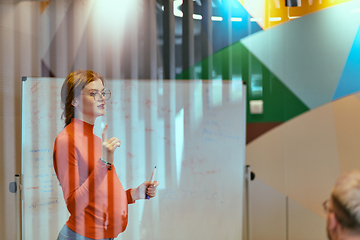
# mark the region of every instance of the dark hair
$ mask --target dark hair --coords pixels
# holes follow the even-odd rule
[[[63,110],[62,117],[65,121],[65,128],[71,121],[75,116],[74,106],[71,104],[74,98],[80,95],[81,90],[89,83],[96,80],[100,79],[105,86],[105,80],[101,75],[90,70],[79,70],[71,73],[67,76],[62,86],[61,91],[61,102]]]

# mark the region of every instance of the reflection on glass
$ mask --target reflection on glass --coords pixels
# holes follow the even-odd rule
[[[223,81],[221,80],[213,80],[212,83],[212,89],[211,87],[212,93],[212,105],[215,106],[221,106],[222,104],[222,87]]]
[[[241,79],[230,81],[212,80],[208,81],[198,80],[183,81],[165,80],[161,83],[157,80],[144,81],[138,80],[108,80],[105,88],[112,90],[112,96],[106,106],[106,114],[95,122],[94,133],[101,138],[102,123],[108,123],[108,137],[117,137],[121,142],[121,147],[115,151],[115,171],[125,189],[136,186],[144,181],[149,181],[153,167],[157,167],[156,180],[160,182],[156,198],[149,200],[141,200],[129,207],[129,219],[128,228],[116,239],[138,239],[151,235],[155,239],[173,239],[174,234],[188,240],[192,237],[186,234],[196,229],[198,239],[213,238],[221,239],[225,231],[208,232],[209,227],[216,230],[219,222],[210,216],[217,216],[234,234],[234,238],[241,236],[241,229],[229,227],[235,222],[241,227],[242,215],[242,170],[244,166],[245,141],[244,137],[245,115],[245,101]],[[29,158],[24,164],[25,193],[24,210],[26,225],[25,234],[36,239],[57,239],[52,233],[57,234],[68,218],[68,214],[61,189],[51,166],[38,164],[41,156],[51,161],[52,151],[49,145],[63,128],[63,123],[60,119],[61,110],[59,102],[41,107],[34,103],[41,104],[59,92],[63,79],[50,78],[45,81],[35,79],[26,86],[24,104],[29,106],[24,110],[24,119],[28,120],[24,127],[24,142],[23,150]],[[39,126],[48,126],[49,116],[61,124],[51,124],[51,131],[39,131]],[[53,181],[52,188],[53,192],[44,192],[49,185],[37,184],[40,175],[44,177],[40,181]],[[31,92],[35,87],[49,89],[49,95],[37,95]],[[35,208],[39,198],[44,199],[40,208]],[[46,205],[52,197],[58,199],[51,205]],[[34,149],[49,149],[49,151],[30,152]],[[47,234],[44,238],[38,237],[39,232]],[[233,198],[228,198],[230,192]],[[206,221],[204,225],[197,224]],[[40,101],[35,101],[34,96]]]
[[[241,79],[236,79],[232,81],[231,88],[231,100],[234,101],[241,101],[241,100],[243,97],[243,84]]]
[[[251,80],[251,87],[250,85],[251,93],[251,97],[254,98],[259,98],[263,96],[263,83],[262,74],[253,74]]]
[[[197,81],[194,81],[195,86],[194,91],[194,110],[195,120],[196,126],[198,126],[202,120],[203,116],[203,110],[202,112],[203,106],[203,102],[202,85],[202,81],[195,80]]]
[[[175,129],[176,143],[175,141],[176,147],[176,161],[177,179],[177,185],[179,186],[180,181],[182,161],[183,157],[184,137],[184,110],[183,108],[176,114],[175,125]]]

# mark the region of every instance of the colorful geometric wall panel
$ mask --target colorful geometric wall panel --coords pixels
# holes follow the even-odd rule
[[[287,240],[286,227],[287,223],[286,218],[286,196],[262,181],[257,178],[249,183],[249,200],[250,204],[249,208],[250,218],[250,231],[252,240]]]
[[[360,28],[359,28],[345,66],[334,95],[333,100],[337,99],[344,96],[360,91],[360,57],[359,59],[360,53]]]
[[[292,201],[297,204],[297,209],[304,208],[312,213],[299,218],[294,218],[293,221],[306,221],[310,220],[317,224],[324,215],[321,203],[329,197],[333,184],[340,173],[353,169],[360,169],[360,164],[359,160],[360,150],[357,144],[360,140],[360,93],[356,93],[339,99],[307,112],[275,128],[248,144],[246,148],[246,163],[250,165],[252,171],[256,174],[256,178],[288,197]],[[319,228],[314,234],[320,236],[325,230]]]
[[[339,162],[341,171],[346,171],[350,170],[354,168],[360,169],[360,160],[359,162],[360,150],[359,146],[360,134],[360,93],[357,93],[337,100],[332,103],[333,107],[336,133],[337,138],[338,154]]]
[[[353,10],[360,7],[360,1],[356,0],[337,5],[326,9],[283,24],[265,31],[254,34],[240,41],[249,49],[249,51],[253,54],[309,108],[315,108],[331,101],[332,99],[349,53],[360,22],[360,14],[355,14]]]
[[[261,26],[255,21],[249,21],[252,17],[246,9],[238,2],[233,0],[232,4],[231,13],[232,20],[231,23],[231,39],[228,41],[224,41],[224,31],[226,23],[225,21],[212,21],[212,29],[213,33],[212,35],[213,51],[216,52],[250,35],[262,30]],[[213,9],[213,16],[221,16],[226,15],[229,13],[220,5]],[[195,22],[199,22],[198,20],[194,20]],[[241,19],[241,21],[238,20]]]
[[[265,1],[263,0],[239,0],[239,1],[246,10],[251,16],[253,19],[253,21],[257,22],[262,29],[264,29],[264,25]]]
[[[248,144],[246,148],[246,164],[250,165],[257,178],[318,215],[323,217],[323,210],[321,204],[328,197],[334,182],[340,171],[337,131],[335,127],[334,111],[331,103],[307,112],[282,124],[266,133]],[[348,122],[348,128],[356,122]],[[360,133],[358,136],[360,142]]]
[[[323,217],[316,214],[290,198],[288,198],[288,238],[286,239],[293,240],[327,240],[326,232],[325,230],[326,222]],[[303,230],[306,229],[306,231]]]
[[[224,59],[232,55],[231,67],[230,68],[233,69],[233,79],[237,79],[242,80],[247,83],[247,100],[253,100],[260,99],[264,101],[264,113],[259,115],[250,114],[249,107],[247,107],[247,122],[284,122],[300,114],[309,110],[309,108],[290,90],[262,63],[250,52],[247,49],[240,41],[234,44],[217,52],[211,57],[214,65],[214,71],[219,74],[221,79],[222,67],[229,68],[228,66],[223,64]],[[181,74],[177,75],[176,79],[183,79],[189,76],[189,71],[194,71],[197,69],[201,69],[202,64],[207,62],[210,58],[207,58],[198,63],[193,67],[185,71]],[[202,78],[200,71],[195,77],[197,79]],[[256,87],[258,81],[263,83]]]
[[[285,5],[285,1],[277,0],[238,0],[245,8],[249,12],[253,19],[255,21],[264,29],[278,25],[314,12],[339,4],[352,0],[321,0],[323,1],[315,0],[311,1],[307,0],[302,0],[299,6],[293,7],[288,7]]]

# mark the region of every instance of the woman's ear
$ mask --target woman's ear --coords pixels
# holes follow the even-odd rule
[[[71,104],[73,105],[71,106],[77,107],[78,106],[78,102],[76,98],[73,99]]]

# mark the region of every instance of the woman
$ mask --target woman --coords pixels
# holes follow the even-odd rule
[[[103,77],[92,71],[74,71],[66,78],[61,89],[61,100],[64,108],[63,115],[65,119],[65,127],[55,139],[53,157],[54,169],[62,188],[65,201],[70,215],[69,219],[59,233],[58,240],[67,239],[112,239],[125,230],[128,219],[128,204],[133,203],[139,199],[145,199],[147,194],[151,198],[155,196],[158,182],[145,182],[136,188],[125,191],[120,182],[114,166],[114,152],[122,143],[115,137],[107,139],[107,125],[103,128],[102,139],[93,134],[94,123],[96,118],[104,115],[106,102],[110,97],[110,90],[105,91],[105,82]]]

